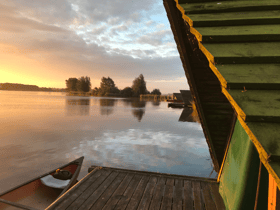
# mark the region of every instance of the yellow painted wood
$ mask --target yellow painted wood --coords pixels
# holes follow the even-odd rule
[[[235,101],[232,97],[224,87],[222,87],[222,91],[223,93],[227,98],[237,113],[239,117],[241,117],[245,122],[246,116],[246,115],[242,109],[240,107]]]
[[[224,77],[216,67],[213,63],[209,62],[209,66],[214,73],[216,75],[220,82],[222,87],[227,88],[227,82],[225,78]]]
[[[191,27],[190,28],[190,32],[195,35],[195,36],[200,43],[202,40],[202,36],[195,28]]]
[[[199,48],[205,55],[209,62],[213,64],[215,64],[214,56],[205,48],[206,47],[202,45],[201,42],[198,42]]]
[[[185,16],[185,12],[183,8],[178,2],[178,0],[175,0],[176,4],[176,6],[181,13],[182,15],[182,17],[189,25],[190,26],[192,27],[193,26],[193,22],[186,14]]]

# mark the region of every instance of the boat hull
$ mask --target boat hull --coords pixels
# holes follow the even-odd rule
[[[81,167],[84,157],[75,160],[65,165],[55,169],[49,172],[16,187],[1,194],[0,197],[0,210],[4,209],[6,210],[15,209],[19,209],[15,207],[17,204],[21,205],[25,205],[29,207],[37,209],[44,209],[48,206],[69,189],[76,183]],[[41,178],[48,175],[53,175],[57,169],[61,169],[70,171],[73,175],[68,185],[63,189],[57,189],[49,187],[43,184],[40,179]],[[2,203],[5,201],[12,202],[13,206],[6,203]]]

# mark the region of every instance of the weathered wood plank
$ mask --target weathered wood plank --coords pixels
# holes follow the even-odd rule
[[[217,210],[224,210],[226,209],[222,198],[219,193],[219,188],[217,183],[209,183],[210,192],[213,198],[217,208]]]
[[[244,26],[232,26],[210,27],[198,27],[194,28],[200,33],[198,35],[194,30],[194,35],[195,35],[200,39],[201,35],[203,40],[198,40],[203,42],[204,43],[227,42],[254,42],[259,41],[257,42],[264,41],[279,41],[280,39],[279,37],[280,33],[280,25],[262,25],[260,31],[260,26],[258,25],[248,25]]]
[[[221,74],[227,82],[227,88],[232,89],[244,89],[244,86],[247,90],[250,89],[280,89],[280,64],[227,64],[223,65],[217,64],[216,67]]]
[[[122,182],[113,194],[111,198],[107,201],[106,205],[101,209],[104,210],[110,210],[114,209],[119,200],[123,197],[123,193],[124,193],[127,187],[130,183],[133,177],[134,177],[134,173],[130,173],[126,175],[126,176]]]
[[[184,195],[183,210],[194,210],[194,203],[193,199],[194,201],[193,193],[192,182],[188,180],[184,180]]]
[[[83,203],[102,183],[111,173],[113,171],[109,170],[100,170],[102,173],[102,175],[100,176],[84,191],[83,192],[74,202],[72,201],[71,196],[68,200],[68,202],[72,202],[70,206],[67,208],[65,209],[70,210],[78,209]]]
[[[280,2],[275,0],[273,1],[269,0],[271,1],[232,1],[220,2],[220,4],[217,4],[217,2],[201,3],[183,4],[179,5],[189,14],[198,14],[211,13],[232,12],[252,11],[267,10],[273,10],[280,9]]]
[[[183,206],[183,180],[181,180],[175,179],[175,183],[173,199],[173,209],[176,209],[181,210]]]
[[[279,143],[279,138],[280,124],[278,123],[255,122],[248,122],[247,124],[249,128],[252,132],[260,145],[261,146],[256,148],[260,149],[260,147],[262,147],[264,151],[263,152],[268,159],[268,161],[279,161],[280,159],[280,149],[278,145]],[[280,94],[279,97],[280,99]]]
[[[237,90],[226,90],[231,98],[229,98],[230,102],[234,105],[238,105],[243,113],[239,113],[245,121],[250,122],[248,121],[271,122],[280,122],[280,109],[279,111],[280,103],[280,90],[271,91],[273,90],[249,90],[245,91]],[[239,112],[238,108],[236,108],[238,113]],[[233,103],[236,102],[236,104]]]
[[[99,198],[91,208],[92,210],[95,209],[102,209],[105,205],[109,199],[112,195],[123,180],[126,175],[125,173],[120,173],[113,182]]]
[[[204,206],[201,194],[201,187],[200,182],[194,181],[191,183],[193,184],[194,198],[194,204],[195,210],[205,210],[204,207]]]
[[[263,25],[278,24],[280,23],[279,12],[278,10],[274,10],[267,12],[268,11],[263,11],[239,12],[238,14],[234,13],[219,13],[197,14],[191,14],[187,15],[193,22],[193,26],[194,28],[199,27],[220,26],[226,26],[247,25]]]
[[[75,201],[87,188],[91,186],[91,184],[95,182],[103,173],[103,172],[97,169],[94,170],[96,171],[93,171],[89,174],[82,180],[83,182],[78,183],[79,185],[75,187],[75,190],[68,191],[67,193],[68,194],[64,196],[63,199],[58,200],[55,204],[48,208],[49,209],[65,209]]]
[[[144,191],[149,180],[149,176],[143,176],[133,195],[130,200],[126,208],[128,210],[133,210],[137,209],[140,201],[142,197]]]
[[[125,209],[134,192],[138,185],[142,177],[143,176],[136,174],[138,175],[135,175],[127,188],[122,197],[117,204],[114,210],[121,210]]]
[[[161,205],[162,200],[165,186],[166,178],[161,177],[158,182],[153,196],[152,199],[149,210],[159,210]]]
[[[217,210],[215,203],[211,195],[210,190],[208,185],[209,184],[205,182],[201,182],[202,192],[202,196],[204,201],[205,207],[206,210]]]
[[[88,210],[89,210],[93,205],[99,198],[102,194],[110,185],[115,179],[118,175],[118,173],[114,171],[112,171],[112,172],[103,182],[96,190],[92,191],[90,195],[82,204],[83,205],[79,205],[79,209]]]
[[[141,200],[137,209],[138,210],[148,210],[154,191],[158,178],[156,177],[151,177],[148,183],[144,192]]]
[[[166,183],[163,199],[162,203],[161,210],[171,210],[172,206],[173,189],[174,185],[174,179],[172,179],[168,178],[166,182]]]
[[[214,65],[215,63],[220,64],[255,64],[260,63],[258,64],[265,63],[280,63],[280,42],[259,42],[255,43],[248,42],[246,43],[220,43],[202,44],[206,49],[213,57],[207,55],[208,58]]]

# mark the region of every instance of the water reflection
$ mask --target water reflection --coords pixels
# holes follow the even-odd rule
[[[198,116],[194,114],[194,110],[191,108],[184,108],[182,111],[181,115],[179,119],[179,121],[184,122],[196,122],[200,123],[199,118]]]
[[[154,101],[152,101],[152,105],[155,106],[159,106],[160,105],[160,101],[158,100]]]
[[[100,109],[101,115],[107,115],[107,116],[113,113],[113,107],[115,106],[116,100],[117,99],[107,99],[109,98],[103,99],[101,97],[100,102]]]
[[[73,116],[78,115],[85,116],[90,114],[90,100],[87,98],[67,98],[66,96],[66,112],[68,116]]]
[[[132,112],[133,116],[137,118],[140,123],[145,113],[146,101],[133,100],[131,104],[132,107],[136,109],[133,109]]]
[[[180,134],[175,134],[169,131],[157,131],[150,129],[145,130],[133,128],[135,129],[119,130],[108,130],[102,134],[103,135],[91,140],[87,139],[82,139],[77,147],[73,148],[73,152],[78,156],[84,155],[89,158],[92,165],[143,170],[166,173],[174,173],[183,175],[198,176],[209,176],[209,173],[212,170],[211,165],[211,161],[205,153],[206,143],[202,133],[199,138],[193,138],[193,133],[189,132],[185,137]],[[201,133],[200,125],[192,122],[188,129],[197,134]],[[210,177],[214,177],[216,175],[211,173]]]

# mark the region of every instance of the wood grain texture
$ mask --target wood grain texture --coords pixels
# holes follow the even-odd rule
[[[136,171],[124,169],[117,169],[106,167],[104,167],[93,173],[88,174],[87,179],[83,179],[79,184],[81,188],[74,188],[69,191],[69,197],[61,197],[60,203],[68,205],[60,206],[58,208],[62,210],[67,209],[78,209],[82,210],[86,209],[115,210],[117,209],[122,210],[124,209],[129,210],[135,209],[140,210],[176,210],[196,210],[200,209],[204,210],[207,206],[206,210],[211,209],[224,210],[223,208],[219,208],[219,204],[216,202],[223,202],[220,196],[217,188],[213,188],[212,185],[219,186],[213,180],[199,177],[192,177],[177,175],[172,175],[157,173]]]

